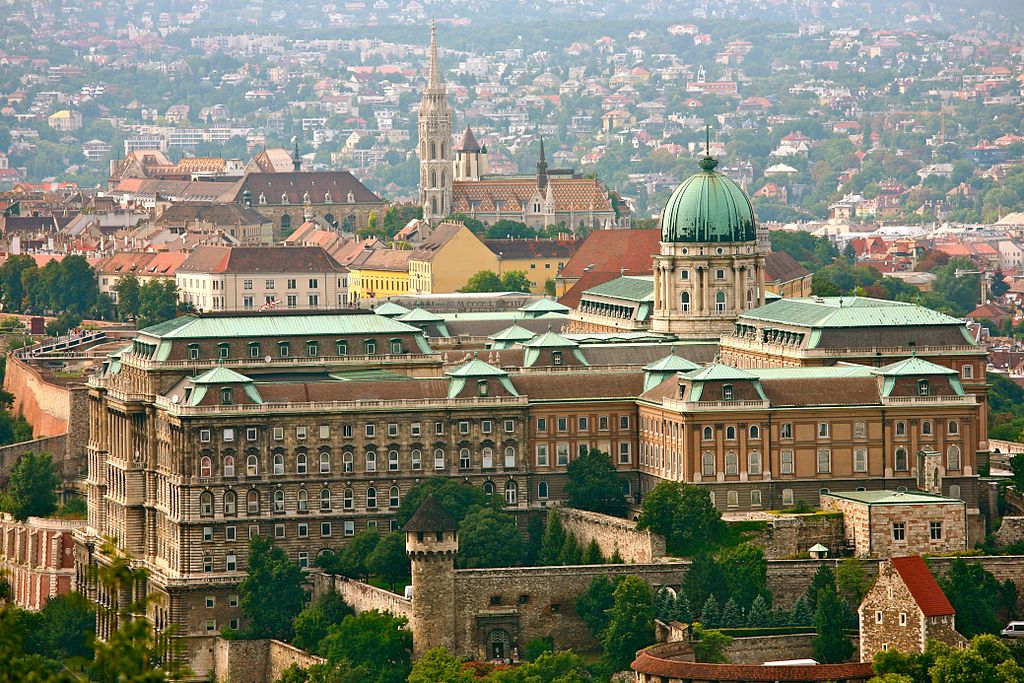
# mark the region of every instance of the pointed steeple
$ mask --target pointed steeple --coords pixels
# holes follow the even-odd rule
[[[432,19],[431,26],[431,38],[429,62],[428,91],[436,91],[444,88],[444,84],[439,64],[438,53],[436,38],[436,25]]]
[[[539,159],[537,163],[537,186],[539,190],[544,191],[548,186],[548,168],[545,155],[544,142],[542,136],[540,139],[540,152]]]
[[[293,136],[294,148],[292,160],[293,164],[293,170],[296,172],[301,172],[302,160],[299,150],[298,136]]]

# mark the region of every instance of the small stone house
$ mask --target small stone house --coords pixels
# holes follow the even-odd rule
[[[842,513],[847,546],[859,557],[885,557],[927,553],[946,553],[967,550],[967,530],[966,503],[962,500],[914,490],[863,491],[831,492],[821,496],[821,508]]]
[[[923,652],[927,641],[935,640],[953,647],[963,647],[967,640],[955,630],[955,611],[920,555],[902,557],[894,557],[880,564],[878,578],[861,603],[858,610],[860,629],[860,658],[862,662],[871,662],[877,652],[895,649],[907,654]]]

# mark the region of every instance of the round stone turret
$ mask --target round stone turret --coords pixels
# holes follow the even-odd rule
[[[409,624],[413,637],[413,654],[418,657],[430,649],[444,647],[455,653],[454,559],[458,551],[457,523],[445,509],[434,495],[430,494],[423,501],[405,526],[407,552],[410,558],[413,602]]]

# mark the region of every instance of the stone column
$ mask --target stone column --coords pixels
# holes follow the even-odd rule
[[[732,309],[737,312],[743,310],[743,295],[741,283],[741,267],[737,266],[735,259],[733,262],[734,288],[734,299]]]
[[[758,264],[756,269],[758,288],[758,300],[759,306],[763,306],[765,303],[765,285],[766,281],[765,274],[765,266],[763,261]]]

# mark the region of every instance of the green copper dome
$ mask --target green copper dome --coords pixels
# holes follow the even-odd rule
[[[714,170],[718,162],[710,157],[704,157],[700,162],[701,172],[689,177],[676,188],[665,207],[662,216],[662,242],[693,243],[712,242],[716,243],[754,241],[756,237],[754,212],[748,197],[733,180]]]

